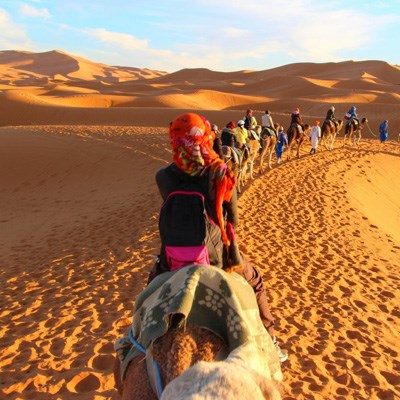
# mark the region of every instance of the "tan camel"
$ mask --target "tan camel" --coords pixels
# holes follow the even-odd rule
[[[265,329],[259,316],[257,302],[252,287],[236,273],[229,274],[219,268],[206,265],[193,265],[180,268],[173,273],[167,272],[155,278],[136,300],[133,322],[126,335],[114,343],[117,354],[114,374],[116,387],[124,400],[157,399],[156,394],[164,400],[224,398],[236,398],[253,400],[270,399],[281,399],[279,391],[282,380],[282,374],[278,354],[270,336]]]
[[[236,147],[232,148],[233,147],[226,145],[222,146],[223,159],[228,166],[235,173],[236,179],[236,186],[238,193],[241,193],[242,189],[245,185],[247,181],[247,176],[249,157],[244,157],[245,152],[244,148],[240,149]]]
[[[241,159],[239,155],[232,147],[227,145],[223,145],[222,148],[223,161],[225,162],[230,170],[233,171],[236,178],[238,192],[240,193],[241,188],[240,188],[238,180],[240,171],[240,167]]]
[[[259,155],[260,143],[261,126],[257,125],[253,130],[249,130],[249,134],[250,154],[248,162],[249,175],[251,179],[254,179],[253,173],[254,163],[258,155]]]
[[[325,120],[321,128],[321,145],[325,145],[328,151],[329,150],[333,150],[334,148],[334,143],[337,135],[343,127],[343,122],[342,120],[338,120],[338,124],[336,126],[332,121],[326,120]]]
[[[300,149],[302,144],[308,135],[309,132],[311,128],[311,126],[307,124],[305,124],[303,129],[299,129],[298,125],[293,125],[293,127],[288,129],[288,139],[287,156],[287,160],[290,160],[291,158],[292,147],[296,144],[297,146],[297,150],[296,152],[297,158],[300,158]]]
[[[264,167],[263,169],[265,155],[267,155],[268,164],[268,168],[272,170],[272,163],[271,165],[272,155],[274,151],[277,141],[277,133],[272,137],[268,132],[264,130],[261,134],[261,140],[260,138],[261,146],[260,162],[259,169],[259,174],[264,174]],[[275,133],[278,132],[280,126],[278,123],[274,123]]]
[[[270,374],[270,368],[268,364],[268,356],[264,349],[259,346],[253,341],[249,341],[230,353],[226,360],[212,363],[202,361],[196,364],[184,372],[167,386],[160,400],[198,400],[221,399],[262,400],[280,400],[281,397],[273,378]],[[268,375],[268,379],[264,378]]]
[[[197,362],[202,361],[206,361],[210,362],[215,360],[220,352],[224,354],[227,350],[223,340],[210,331],[202,328],[188,326],[184,329],[182,328],[169,330],[165,335],[158,339],[153,344],[153,356],[157,363],[165,386],[174,379]],[[150,384],[146,364],[146,359],[142,354],[132,359],[130,363],[123,381],[121,383],[120,364],[118,357],[115,364],[114,372],[116,387],[121,396],[122,400],[155,400],[158,399]]]
[[[343,143],[343,147],[345,146],[347,137],[350,141],[351,141],[353,145],[359,145],[361,138],[361,132],[364,127],[365,123],[369,122],[366,118],[362,118],[362,119],[359,125],[353,118],[349,123],[345,123],[345,130]]]

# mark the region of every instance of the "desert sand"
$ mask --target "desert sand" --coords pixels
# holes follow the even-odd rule
[[[134,300],[145,285],[159,247],[157,224],[161,201],[153,178],[157,170],[171,161],[167,132],[168,122],[184,110],[195,110],[221,126],[242,118],[247,107],[254,108],[257,120],[268,107],[276,121],[288,126],[290,110],[300,106],[305,123],[323,119],[329,106],[334,104],[339,119],[353,103],[369,122],[359,146],[343,143],[343,134],[338,136],[333,152],[320,146],[316,155],[309,156],[310,144],[304,143],[300,158],[273,165],[273,169],[249,181],[239,199],[241,224],[237,233],[242,251],[262,270],[282,347],[289,352],[289,360],[282,365],[284,379],[282,399],[391,399],[400,398],[399,311],[400,219],[400,144],[396,139],[400,128],[400,68],[380,61],[315,64],[295,64],[265,71],[216,72],[203,69],[179,71],[175,73],[106,66],[56,51],[38,54],[14,51],[0,53],[0,256],[1,292],[0,301],[1,331],[0,366],[1,386],[0,399],[118,399],[113,377],[113,342],[124,333],[131,322]],[[377,138],[377,127],[384,118],[390,121],[389,141],[382,145]]]

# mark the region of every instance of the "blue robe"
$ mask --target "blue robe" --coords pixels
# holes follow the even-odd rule
[[[381,123],[379,127],[380,135],[380,142],[385,142],[388,138],[388,123],[384,121],[384,122]]]
[[[279,134],[277,143],[275,148],[276,152],[276,156],[277,158],[281,158],[286,144],[287,146],[288,144],[288,140],[287,136],[285,132],[280,132]]]

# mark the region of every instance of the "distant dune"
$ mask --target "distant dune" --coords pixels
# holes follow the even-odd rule
[[[218,112],[214,122],[222,126],[229,121],[241,118],[245,109],[253,108],[259,118],[266,109],[270,109],[282,125],[288,124],[290,110],[299,106],[306,122],[322,119],[330,105],[335,105],[337,118],[341,118],[351,105],[356,105],[360,116],[367,117],[374,132],[382,119],[390,119],[392,131],[400,131],[399,115],[400,85],[400,68],[382,61],[368,61],[313,64],[309,63],[298,63],[262,71],[217,72],[203,68],[185,69],[171,73],[128,67],[117,67],[96,63],[57,50],[43,53],[35,53],[16,51],[0,51],[0,104],[3,111],[0,116],[0,124],[4,125],[49,123],[53,124],[78,123],[144,126],[166,126],[177,110],[198,110]],[[369,131],[365,130],[365,134],[371,136]]]
[[[300,106],[305,122],[322,121],[329,106],[335,105],[338,119],[354,104],[369,121],[358,147],[338,136],[331,152],[321,144],[311,157],[309,140],[305,140],[299,156],[278,164],[274,154],[271,169],[259,175],[259,157],[255,161],[255,177],[248,180],[238,200],[240,224],[236,232],[240,248],[263,275],[281,346],[290,356],[282,366],[283,377],[282,400],[368,399],[391,400],[400,398],[399,362],[400,292],[399,280],[400,250],[400,144],[397,140],[400,112],[400,67],[377,61],[289,65],[264,71],[217,72],[204,69],[186,69],[172,73],[98,64],[56,50],[44,53],[0,51],[0,367],[0,399],[67,400],[120,400],[113,381],[114,342],[128,331],[135,299],[142,291],[159,250],[158,217],[161,201],[155,182],[156,171],[172,162],[167,130],[169,121],[187,109],[200,112],[219,126],[243,118],[246,108],[253,108],[258,121],[267,107],[276,121],[288,127],[290,110]],[[389,141],[381,144],[377,139],[377,126],[384,118],[390,121]]]

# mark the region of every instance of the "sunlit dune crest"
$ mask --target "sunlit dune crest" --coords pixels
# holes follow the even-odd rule
[[[337,118],[342,118],[351,105],[357,105],[360,115],[368,117],[369,123],[375,131],[381,121],[397,113],[400,93],[400,68],[382,61],[350,61],[335,63],[297,63],[262,71],[249,71],[219,72],[204,68],[184,69],[170,73],[127,67],[107,66],[56,50],[43,53],[36,53],[16,51],[0,51],[0,95],[3,109],[13,108],[10,113],[0,113],[0,122],[4,124],[22,124],[43,123],[47,112],[51,112],[49,122],[64,124],[75,118],[79,108],[85,109],[92,124],[118,124],[164,126],[169,123],[172,108],[181,109],[216,110],[221,111],[217,123],[222,124],[231,119],[231,111],[251,108],[260,111],[270,108],[275,115],[286,115],[280,122],[286,125],[292,108],[300,107],[303,115],[311,120],[322,119],[331,105],[335,105]],[[397,120],[392,118],[391,128],[398,132],[400,126]],[[142,112],[138,113],[137,108],[145,108],[151,115],[152,120]],[[53,107],[63,107],[56,119]],[[166,108],[165,112],[152,112],[151,108]],[[41,111],[28,109],[42,105]],[[93,109],[108,109],[104,114]],[[82,123],[84,119],[78,118],[77,123]],[[52,107],[50,111],[46,109],[46,104]],[[27,95],[22,96],[20,90]]]

